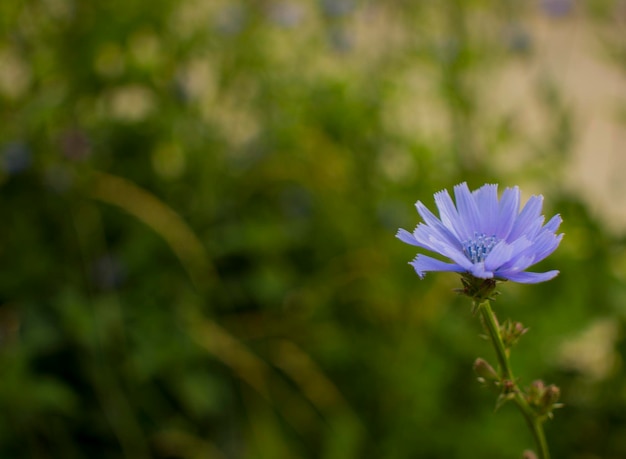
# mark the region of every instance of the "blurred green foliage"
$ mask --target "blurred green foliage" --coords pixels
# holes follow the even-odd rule
[[[524,25],[531,14],[566,15],[568,2],[456,1],[427,2],[334,0],[304,1],[136,0],[118,1],[26,0],[0,2],[0,203],[4,223],[0,229],[0,413],[0,457],[7,458],[469,458],[515,458],[533,443],[518,413],[510,406],[493,415],[493,397],[476,384],[471,365],[477,356],[493,358],[466,300],[450,292],[459,282],[453,274],[431,275],[420,282],[407,263],[416,253],[393,237],[397,229],[418,223],[413,204],[419,198],[432,207],[432,193],[467,179],[472,188],[488,182],[525,185],[546,195],[547,214],[562,213],[566,237],[560,249],[540,266],[562,270],[556,281],[534,286],[504,285],[495,308],[501,318],[513,317],[532,329],[517,347],[512,363],[525,384],[538,377],[559,385],[566,405],[546,427],[555,458],[626,458],[626,386],[625,382],[626,258],[623,238],[608,232],[578,197],[566,191],[562,174],[576,140],[575,118],[549,78],[537,82],[536,99],[543,125],[540,137],[530,135],[516,113],[493,109],[492,83],[503,65],[533,61],[533,42]],[[614,3],[603,1],[589,10],[601,28],[613,20]]]

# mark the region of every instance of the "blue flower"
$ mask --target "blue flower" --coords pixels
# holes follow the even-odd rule
[[[553,279],[560,271],[554,270],[542,273],[527,272],[526,269],[550,255],[558,246],[563,236],[555,233],[563,220],[557,214],[544,225],[544,217],[541,213],[544,196],[532,196],[520,212],[520,192],[518,187],[505,189],[499,201],[496,184],[486,184],[472,193],[465,182],[454,187],[456,207],[446,189],[435,194],[435,202],[439,211],[439,219],[419,200],[416,204],[417,210],[423,220],[412,233],[403,229],[398,230],[397,237],[403,242],[423,248],[448,258],[452,263],[444,262],[420,253],[411,264],[422,279],[428,271],[445,271],[456,272],[482,279],[507,280],[522,283],[537,283]]]

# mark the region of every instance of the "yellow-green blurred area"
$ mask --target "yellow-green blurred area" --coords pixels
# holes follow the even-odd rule
[[[517,319],[530,329],[513,351],[512,365],[523,387],[540,378],[560,386],[565,405],[545,427],[554,458],[618,459],[626,457],[626,81],[626,3],[622,0],[382,0],[101,0],[1,0],[0,5],[0,431],[0,458],[181,459],[517,458],[534,444],[521,416],[508,404],[494,414],[495,397],[476,382],[471,365],[477,356],[496,362],[468,301],[451,291],[461,285],[455,273],[430,274],[421,282],[408,264],[418,252],[394,238],[398,227],[411,229],[420,221],[413,205],[419,198],[433,209],[432,193],[467,180],[472,189],[487,183],[521,187],[525,196],[544,194],[546,215],[562,214],[564,241],[536,270],[560,269],[557,279],[538,285],[502,284],[494,308],[499,317]]]

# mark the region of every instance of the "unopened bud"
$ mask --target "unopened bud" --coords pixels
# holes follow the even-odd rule
[[[474,363],[473,369],[479,377],[484,381],[499,381],[500,379],[497,373],[493,368],[488,362],[481,358],[477,358]]]
[[[509,348],[517,342],[528,330],[528,328],[526,328],[519,322],[513,322],[508,318],[500,328],[501,337],[505,347]]]
[[[543,381],[541,380],[536,380],[531,383],[531,389],[536,391],[539,392],[543,392],[545,388],[545,385]]]
[[[560,396],[560,389],[553,384],[546,388],[541,398],[540,403],[541,407],[547,411],[551,410],[553,406],[558,400]]]
[[[563,405],[557,403],[560,396],[560,389],[553,384],[546,386],[542,381],[538,380],[530,384],[526,399],[531,406],[541,415],[547,415],[548,417],[552,417],[552,411],[557,408],[561,407]]]
[[[542,380],[534,380],[531,384],[528,390],[527,400],[529,404],[534,405],[540,405],[540,400],[543,395],[545,390],[545,386]]]

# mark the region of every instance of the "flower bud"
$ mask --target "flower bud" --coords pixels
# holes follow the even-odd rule
[[[528,331],[528,328],[525,328],[522,323],[518,322],[514,322],[509,319],[508,318],[500,328],[500,332],[502,340],[506,348],[510,348],[512,345],[516,344],[519,339]]]
[[[522,458],[525,459],[537,459],[537,456],[533,451],[529,450],[524,450]]]
[[[534,380],[531,384],[528,390],[527,398],[527,402],[531,405],[538,405],[540,399],[543,395],[545,388],[543,381],[539,380]]]
[[[547,412],[552,410],[554,404],[558,401],[560,395],[560,389],[553,384],[546,388],[542,396],[540,402],[540,406]]]
[[[474,363],[474,370],[479,377],[479,380],[483,380],[480,382],[491,381],[499,381],[500,379],[497,373],[490,364],[481,358],[477,358]]]
[[[553,384],[546,386],[542,381],[538,380],[530,384],[526,398],[529,405],[535,409],[535,411],[541,415],[547,415],[548,417],[552,417],[552,411],[557,408],[561,407],[563,405],[557,403],[560,395],[560,389]]]

